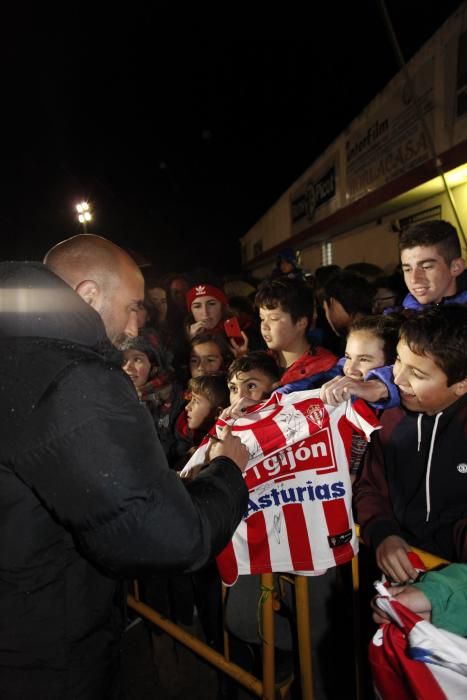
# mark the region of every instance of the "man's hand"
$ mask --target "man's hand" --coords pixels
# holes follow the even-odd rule
[[[376,549],[376,557],[377,565],[392,582],[405,583],[417,579],[418,573],[411,563],[407,556],[407,552],[411,551],[411,547],[400,537],[393,535],[384,539]]]
[[[221,439],[211,438],[212,443],[213,443],[209,450],[209,459],[212,460],[216,457],[227,457],[234,461],[241,471],[244,472],[249,458],[248,450],[238,437],[232,435],[231,426],[225,426],[222,431]]]
[[[401,586],[399,587],[392,587],[389,589],[392,596],[396,598],[401,603],[424,619],[431,621],[432,604],[422,591],[412,586]],[[373,612],[373,619],[376,623],[381,624],[390,621],[386,615],[376,604],[375,599],[373,599],[371,605]]]
[[[384,383],[376,379],[370,380],[368,382],[356,380],[346,376],[337,377],[323,384],[320,390],[320,398],[323,402],[333,406],[336,406],[346,400],[353,396],[361,398],[368,402],[376,402],[388,397],[388,390]]]

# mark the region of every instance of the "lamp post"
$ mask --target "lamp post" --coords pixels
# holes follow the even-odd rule
[[[78,216],[78,221],[82,224],[84,233],[87,234],[87,224],[92,221],[93,218],[91,209],[89,203],[84,200],[75,206]]]

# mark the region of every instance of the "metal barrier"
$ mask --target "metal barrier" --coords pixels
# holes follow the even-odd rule
[[[180,642],[263,700],[274,700],[286,697],[294,678],[292,676],[285,684],[278,686],[275,682],[274,633],[274,603],[272,593],[265,598],[262,610],[262,681],[229,660],[228,633],[224,632],[224,656],[194,636],[187,632],[140,600],[138,585],[135,581],[134,595],[128,595],[126,604],[141,616],[149,620]],[[287,575],[287,580],[294,584],[297,615],[297,629],[302,696],[303,700],[313,700],[312,682],[311,635],[309,620],[308,577],[296,575]],[[273,591],[273,574],[262,574],[261,585],[263,590]]]
[[[274,700],[287,697],[293,678],[283,685],[278,687],[275,682],[274,633],[274,625],[273,574],[262,574],[261,579],[261,588],[272,592],[266,597],[262,610],[262,681],[229,660],[228,633],[224,624],[224,655],[214,650],[198,638],[190,634],[140,600],[138,585],[135,580],[134,594],[127,597],[128,606],[141,616],[149,620],[204,659],[242,685],[248,690],[264,700]],[[301,695],[303,700],[313,700],[313,681],[310,618],[308,590],[308,576],[286,574],[282,577],[295,586],[295,591],[297,636],[298,640]],[[352,561],[352,582],[354,658],[357,700],[363,700],[362,657],[361,614],[359,600],[360,579],[361,575],[359,559],[357,555]],[[422,550],[412,547],[422,560],[428,570],[450,562]]]

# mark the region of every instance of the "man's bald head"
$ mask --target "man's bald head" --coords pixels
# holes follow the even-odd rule
[[[108,335],[113,342],[117,342],[122,335],[138,335],[136,313],[144,298],[144,284],[142,274],[133,259],[122,249],[107,239],[91,234],[80,234],[57,244],[45,255],[44,264],[71,286],[77,293],[101,315]]]
[[[126,252],[110,241],[102,237],[90,234],[80,234],[67,239],[57,244],[46,253],[43,263],[53,271],[71,286],[75,288],[83,281],[87,279],[97,279],[104,280],[108,276],[112,276],[122,261],[126,259],[130,265],[136,265]]]

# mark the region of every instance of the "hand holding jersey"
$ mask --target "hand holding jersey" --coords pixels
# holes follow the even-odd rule
[[[347,376],[337,376],[322,385],[320,392],[320,397],[324,403],[335,406],[351,397],[364,399],[366,402],[373,403],[377,402],[388,397],[388,390],[385,384],[377,379],[372,379],[365,381],[357,380]]]
[[[243,474],[245,470],[248,462],[249,456],[248,450],[238,437],[233,436],[231,426],[225,425],[220,432],[219,437],[212,442],[209,451],[209,460],[211,461],[217,457],[229,457],[238,467]]]
[[[357,432],[368,438],[378,423],[372,411],[361,401],[343,403],[336,407],[325,405],[319,398],[319,390],[284,394],[274,394],[266,402],[247,408],[239,417],[227,419],[233,435],[237,435],[248,448],[250,458],[244,476],[249,492],[249,506],[230,543],[217,559],[223,581],[231,586],[239,574],[278,572],[311,572],[325,569],[350,560],[357,551],[358,545],[352,516],[349,465],[352,433]],[[184,468],[184,474],[204,459],[212,441],[207,437]],[[227,420],[220,417],[213,431],[220,437]]]
[[[407,553],[411,551],[411,548],[405,540],[398,536],[392,535],[385,538],[376,549],[376,559],[378,566],[391,581],[402,583],[406,583],[416,579],[417,573],[409,558]]]

